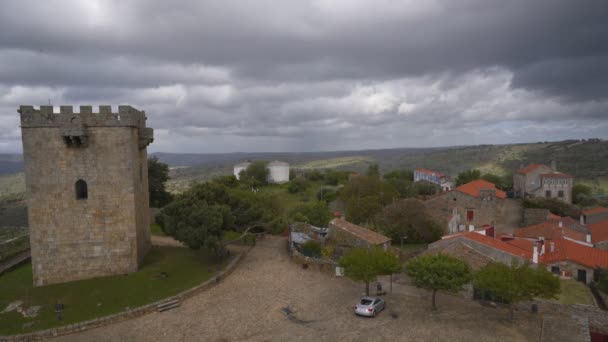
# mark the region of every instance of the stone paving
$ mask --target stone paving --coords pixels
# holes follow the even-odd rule
[[[339,278],[302,268],[292,263],[286,251],[286,240],[278,237],[268,237],[259,241],[235,271],[222,284],[187,300],[179,308],[162,313],[153,313],[131,320],[75,334],[59,337],[58,341],[318,341],[383,341],[387,340],[410,341],[538,341],[541,334],[541,317],[518,311],[515,322],[507,321],[507,311],[484,307],[457,296],[438,295],[439,312],[430,312],[430,294],[397,281],[393,286],[393,293],[386,296],[387,309],[374,319],[355,317],[352,309],[364,286],[344,278]]]

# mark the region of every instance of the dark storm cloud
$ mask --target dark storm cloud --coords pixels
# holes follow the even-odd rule
[[[320,149],[442,145],[572,137],[575,133],[582,137],[590,137],[607,124],[608,90],[608,1],[500,0],[420,1],[409,0],[211,1],[16,1],[3,1],[0,13],[0,111],[0,151],[19,149],[15,107],[21,103],[131,104],[145,109],[160,134],[153,149],[177,150]],[[484,131],[495,132],[491,139]]]

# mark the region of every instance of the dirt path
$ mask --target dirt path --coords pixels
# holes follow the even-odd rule
[[[386,297],[388,309],[373,320],[354,316],[352,309],[364,286],[344,278],[338,278],[298,267],[291,262],[286,252],[286,242],[283,238],[268,237],[259,241],[230,277],[221,284],[186,301],[179,308],[163,313],[154,313],[131,320],[100,328],[58,338],[58,341],[261,341],[372,341],[398,340],[419,341],[441,340],[458,341],[537,341],[540,331],[539,317],[522,313],[518,314],[518,321],[514,324],[507,321],[505,312],[483,307],[475,303],[456,296],[443,295],[438,298],[440,310],[437,314],[430,311],[430,298],[427,292],[402,284],[394,284],[394,293]],[[285,307],[294,314],[285,315]]]
[[[153,235],[151,235],[151,241],[152,245],[165,246],[185,247],[182,243],[169,236]]]

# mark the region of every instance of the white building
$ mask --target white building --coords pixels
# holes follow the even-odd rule
[[[247,169],[251,163],[249,162],[243,162],[234,166],[233,172],[238,181],[240,177],[240,172]]]
[[[285,183],[289,181],[289,172],[290,168],[288,163],[277,161],[272,161],[267,166],[269,170],[268,179],[268,183],[275,183],[280,184]]]

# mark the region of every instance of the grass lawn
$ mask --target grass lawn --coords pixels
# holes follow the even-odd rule
[[[566,304],[580,304],[593,305],[594,303],[591,292],[587,286],[582,283],[572,279],[560,279],[561,285],[561,292],[557,300],[559,303]]]
[[[155,224],[151,224],[150,228],[151,234],[155,235],[159,235],[164,236],[166,235],[162,230],[160,226],[161,225]]]
[[[36,318],[25,318],[15,311],[0,314],[0,335],[19,334],[87,320],[119,312],[129,308],[133,308],[171,296],[201,283],[210,278],[225,266],[228,261],[214,262],[202,251],[196,251],[185,248],[153,246],[139,271],[131,274],[90,279],[34,288],[32,284],[31,264],[24,265],[0,276],[0,313],[9,303],[19,300],[23,301],[23,308],[39,305],[41,309]],[[58,322],[53,307],[57,300],[61,300],[65,305],[63,321]],[[169,277],[154,279],[160,272],[167,272]]]

